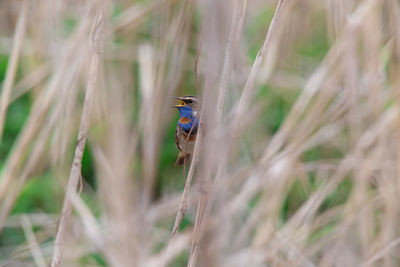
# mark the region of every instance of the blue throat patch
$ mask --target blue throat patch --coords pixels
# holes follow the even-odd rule
[[[191,107],[187,106],[183,106],[178,108],[180,115],[180,119],[178,120],[178,124],[184,132],[188,133],[192,130],[191,134],[193,134],[197,133],[199,118],[196,119],[194,115],[193,116],[193,111]]]

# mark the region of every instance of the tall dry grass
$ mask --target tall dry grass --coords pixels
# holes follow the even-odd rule
[[[1,52],[9,58],[0,98],[0,140],[10,106],[22,96],[29,95],[31,105],[29,114],[1,165],[0,192],[0,230],[15,229],[22,231],[25,241],[15,244],[2,239],[0,266],[336,266],[400,266],[400,242],[400,131],[399,109],[400,93],[400,3],[395,0],[376,0],[182,1],[178,0],[126,1],[0,1]],[[160,177],[182,182],[182,170],[172,167],[160,168],[175,116],[170,107],[174,95],[197,94],[202,98],[201,122],[193,159],[190,165],[183,190],[161,183]],[[60,189],[42,194],[56,194],[60,209],[55,214],[43,212],[13,213],[13,209],[30,178],[50,175]],[[96,188],[92,188],[81,175],[82,159],[85,147],[93,153]],[[273,99],[281,98],[288,108],[279,129],[273,130],[267,126],[273,115]],[[301,50],[324,51],[321,55],[307,57]],[[317,50],[321,38],[326,38],[328,51]]]

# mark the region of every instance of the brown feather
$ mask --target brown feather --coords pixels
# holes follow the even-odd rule
[[[193,152],[194,145],[196,137],[196,134],[192,134],[189,136],[181,129],[179,125],[177,125],[175,133],[175,142],[176,146],[180,152],[179,154],[175,165],[183,165],[186,160],[186,164],[189,164],[191,159],[191,155]]]
[[[179,126],[177,126],[175,132],[175,141],[176,147],[177,147],[179,151],[181,151],[181,147],[179,145],[179,141],[178,130]]]

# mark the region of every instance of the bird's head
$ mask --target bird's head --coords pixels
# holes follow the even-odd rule
[[[189,95],[187,96],[174,97],[178,100],[178,104],[171,106],[178,109],[181,117],[191,118],[196,116],[198,111],[198,97]]]

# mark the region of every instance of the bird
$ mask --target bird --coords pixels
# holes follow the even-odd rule
[[[197,97],[190,95],[185,95],[187,96],[174,97],[178,100],[178,104],[174,105],[173,107],[178,109],[179,113],[179,117],[176,128],[175,133],[175,144],[179,151],[179,155],[175,164],[176,166],[181,165],[186,165],[190,161],[193,154],[194,147],[199,125],[199,101]]]

